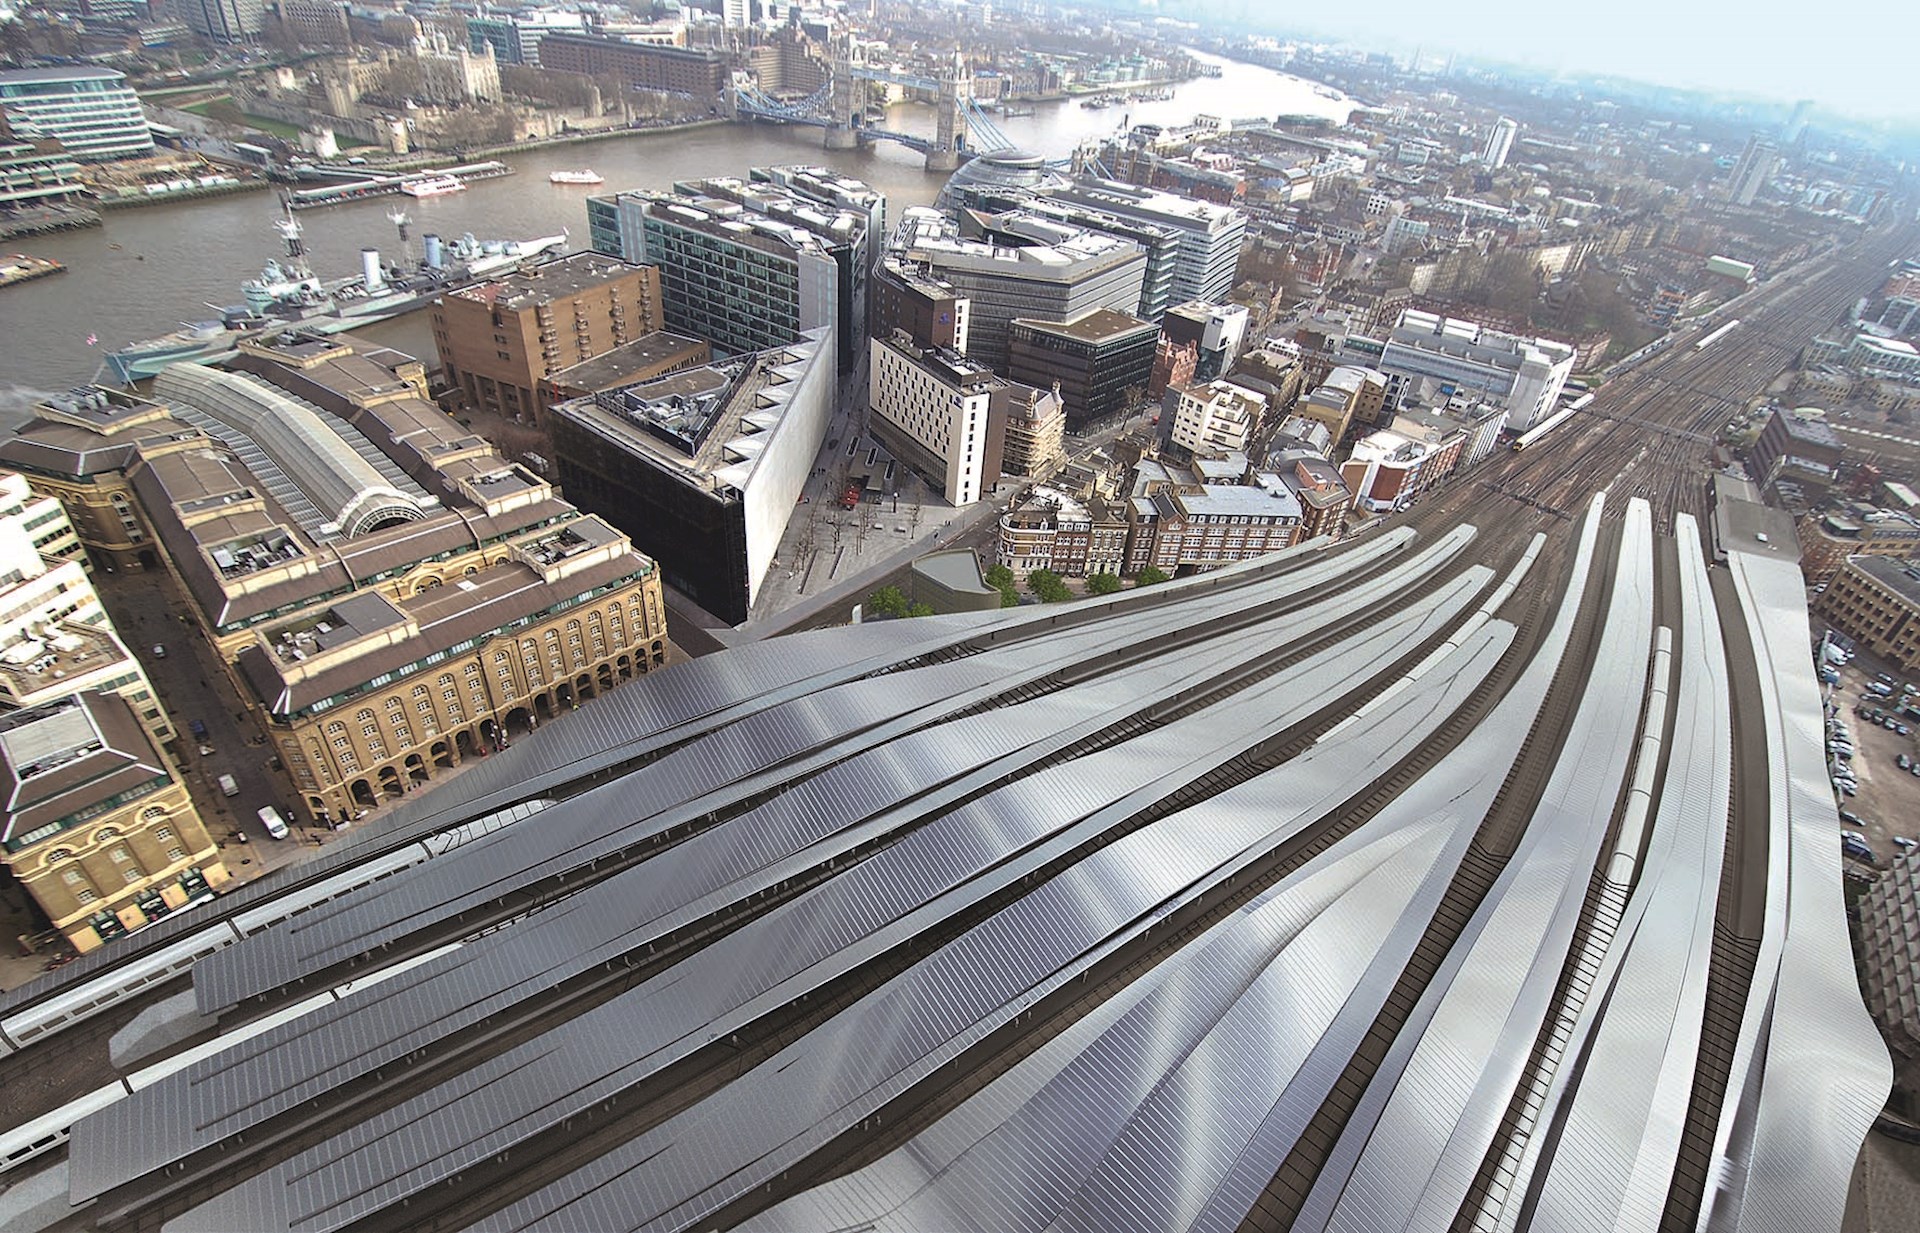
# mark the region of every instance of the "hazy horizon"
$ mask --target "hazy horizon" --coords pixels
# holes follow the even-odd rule
[[[1360,45],[1372,44],[1404,53],[1421,46],[1429,56],[1447,53],[1533,65],[1542,70],[1610,74],[1661,85],[1776,99],[1787,104],[1804,98],[1827,110],[1863,118],[1920,121],[1920,96],[1904,84],[1920,35],[1920,4],[1869,0],[1833,12],[1845,28],[1826,27],[1824,17],[1777,3],[1704,8],[1643,0],[1621,0],[1572,19],[1514,0],[1491,0],[1465,9],[1409,0],[1379,0],[1362,8],[1272,9],[1248,0],[1227,0],[1218,10]]]

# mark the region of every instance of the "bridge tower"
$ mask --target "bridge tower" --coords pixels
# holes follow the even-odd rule
[[[925,166],[928,171],[953,171],[959,166],[961,151],[965,148],[969,129],[965,110],[972,96],[971,72],[963,56],[957,52],[941,74],[935,143],[927,152]]]
[[[862,84],[853,74],[855,56],[851,32],[841,31],[833,35],[829,103],[829,122],[824,135],[824,148],[831,150],[855,149],[860,143],[858,129],[864,119],[865,101]]]

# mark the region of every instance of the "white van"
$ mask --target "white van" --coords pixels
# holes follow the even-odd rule
[[[258,809],[258,817],[269,835],[276,840],[283,840],[289,837],[290,832],[286,823],[273,805]]]
[[[233,797],[239,794],[240,788],[232,774],[222,774],[217,777],[217,783],[224,796]]]

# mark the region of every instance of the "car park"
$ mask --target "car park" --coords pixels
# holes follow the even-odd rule
[[[1908,755],[1902,753],[1897,756],[1896,761],[1899,768],[1903,770],[1909,769],[1912,763]]]
[[[1860,817],[1849,810],[1843,808],[1838,811],[1841,821],[1845,822],[1853,826],[1857,827],[1865,825]]]
[[[1873,864],[1877,859],[1871,847],[1863,840],[1850,835],[1842,837],[1842,844],[1843,852],[1847,855]]]

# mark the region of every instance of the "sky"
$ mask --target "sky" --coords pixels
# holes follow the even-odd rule
[[[1914,66],[1920,51],[1920,0],[1861,0],[1840,4],[1785,3],[1780,0],[1603,0],[1599,3],[1544,4],[1505,0],[1436,3],[1432,0],[1375,0],[1353,5],[1283,5],[1267,0],[1224,0],[1225,12],[1332,35],[1359,44],[1386,39],[1403,55],[1418,44],[1430,54],[1447,50],[1555,69],[1595,70],[1655,83],[1782,99],[1808,98],[1832,110],[1865,118],[1920,119],[1920,74]]]

